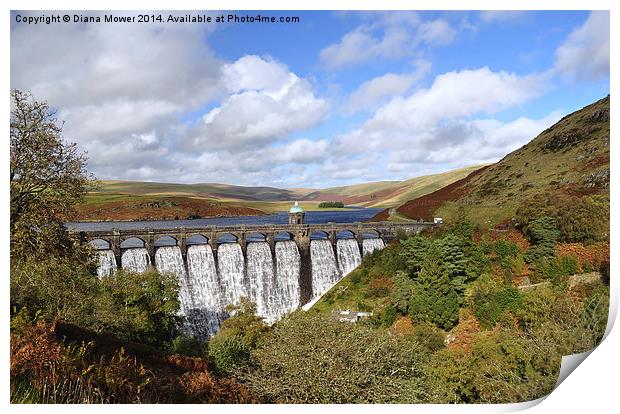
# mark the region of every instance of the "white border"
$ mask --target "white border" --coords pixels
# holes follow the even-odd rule
[[[2,80],[7,92],[10,88],[9,75],[10,71],[9,10],[18,9],[95,10],[138,10],[157,9],[196,10],[200,9],[225,10],[440,10],[593,10],[611,10],[611,44],[612,50],[611,73],[617,73],[617,51],[614,39],[618,39],[617,2],[610,1],[544,0],[504,0],[500,2],[491,0],[475,0],[466,2],[457,0],[417,1],[389,0],[316,0],[312,1],[278,0],[212,0],[207,3],[185,0],[170,2],[159,0],[145,1],[115,0],[86,2],[74,0],[58,1],[51,5],[49,1],[37,0],[23,1],[9,0],[3,2],[5,9],[1,19],[3,25],[2,40],[5,63],[2,67]],[[619,364],[620,341],[617,327],[590,356],[544,401],[532,408],[532,412],[608,412],[616,406],[618,393],[616,380]],[[194,411],[237,412],[265,411],[274,412],[288,412],[292,409],[304,412],[374,412],[386,410],[408,412],[443,412],[447,410],[463,412],[499,412],[520,410],[537,402],[527,404],[452,406],[382,406],[336,405],[310,406],[180,406],[145,406],[119,407],[120,410],[133,410],[147,412],[167,412],[178,409]],[[9,327],[8,301],[9,267],[9,189],[8,182],[2,181],[4,200],[1,216],[4,224],[3,243],[1,254],[5,284],[3,296],[4,310],[0,324],[3,333],[2,352],[4,369],[0,391],[3,403],[8,405],[9,357],[8,347]],[[114,407],[106,406],[8,406],[10,412],[26,413],[46,411],[79,412],[87,411],[107,413]],[[611,170],[612,178],[611,225],[612,251],[615,247],[618,222],[617,176],[615,167]],[[618,284],[615,280],[620,269],[613,255],[611,275],[612,285],[611,317],[615,318],[618,308]],[[10,99],[4,98],[4,131],[8,131]],[[616,105],[612,104],[612,142],[617,138],[615,123],[618,119]],[[618,144],[612,143],[611,155],[613,166],[618,162]],[[2,165],[9,166],[7,137],[2,155]],[[611,75],[611,90],[615,92],[617,79]]]

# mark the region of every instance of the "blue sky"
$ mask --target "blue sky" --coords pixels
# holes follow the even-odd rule
[[[270,11],[262,15],[300,16],[300,23],[250,24],[126,24],[82,23],[31,25],[15,22],[17,14],[38,16],[44,12],[11,13],[11,84],[49,102],[65,121],[64,135],[88,152],[89,168],[99,179],[124,179],[191,183],[206,182],[287,187],[324,187],[379,180],[399,180],[475,164],[493,162],[522,145],[563,116],[609,94],[609,16],[607,12],[569,11],[513,12],[368,12]]]

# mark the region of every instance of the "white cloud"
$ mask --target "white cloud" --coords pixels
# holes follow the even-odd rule
[[[505,72],[494,72],[486,68],[446,73],[436,77],[432,85],[426,89],[420,89],[405,97],[396,97],[382,106],[361,127],[335,139],[332,151],[338,159],[367,158],[369,154],[384,154],[384,164],[391,173],[414,176],[420,173],[416,168],[422,168],[428,172],[429,166],[436,165],[440,169],[456,168],[477,163],[494,161],[529,141],[546,127],[559,118],[559,114],[555,113],[538,120],[520,118],[510,122],[502,122],[488,119],[485,115],[497,113],[520,105],[541,93],[548,74],[523,76]]]
[[[491,22],[504,22],[510,20],[514,20],[519,18],[523,16],[527,12],[520,10],[521,11],[513,10],[493,10],[491,11],[481,11],[480,16],[483,21],[488,23]]]
[[[220,70],[221,62],[213,56],[204,39],[212,27],[208,25],[126,24],[81,24],[77,23],[42,25],[15,24],[11,28],[11,87],[31,91],[36,99],[48,101],[58,112],[58,117],[66,122],[63,131],[67,140],[78,143],[80,148],[88,152],[89,161],[88,168],[101,178],[120,177],[142,179],[164,177],[167,173],[179,175],[172,159],[175,137],[167,135],[171,128],[187,112],[196,110],[221,95]],[[19,12],[24,16],[31,12]]]
[[[189,131],[184,144],[189,148],[207,150],[226,148],[230,149],[269,144],[284,138],[293,132],[310,128],[322,120],[328,108],[327,102],[315,96],[310,83],[291,72],[282,64],[271,59],[254,56],[246,56],[231,64],[224,65],[222,69],[222,82],[232,94],[224,98],[220,105],[205,115],[199,125]]]
[[[424,77],[429,71],[431,66],[430,62],[424,61],[417,62],[417,69],[412,73],[400,74],[388,73],[365,82],[356,90],[351,94],[344,109],[349,112],[356,112],[360,110],[371,108],[385,98],[397,95],[402,95],[410,89],[413,84]]]
[[[475,70],[467,70],[450,72],[437,76],[430,88],[418,90],[407,98],[397,97],[379,109],[375,114],[364,126],[364,130],[373,133],[397,128],[402,130],[413,129],[417,130],[432,126],[442,120],[468,116],[478,113],[495,113],[510,107],[521,104],[542,92],[543,86],[542,78],[536,75],[521,77],[513,73],[501,72],[492,72],[489,68],[485,67]]]
[[[64,134],[67,140],[78,143],[88,154],[88,169],[100,178],[113,178],[186,182],[218,181],[257,184],[271,181],[279,163],[306,165],[325,156],[327,142],[304,139],[283,143],[289,134],[316,125],[327,112],[327,101],[316,97],[309,82],[289,71],[286,66],[269,58],[245,56],[230,64],[214,58],[205,41],[210,25],[131,25],[63,24],[59,25],[14,25],[11,32],[11,87],[32,91],[36,99],[47,101],[58,110],[58,117],[65,121]],[[202,106],[216,107],[201,117]]]
[[[608,77],[610,68],[610,19],[608,11],[592,11],[586,22],[571,33],[566,41],[556,50],[555,70],[563,75],[576,80],[594,80]]]
[[[328,141],[323,139],[316,141],[309,140],[304,138],[293,141],[281,147],[272,147],[273,156],[272,158],[282,163],[294,163],[305,164],[320,161],[328,156],[328,149],[329,145]]]
[[[416,14],[409,14],[398,17],[399,13],[372,15],[380,17],[372,24],[363,24],[346,34],[337,42],[326,47],[320,51],[319,57],[323,66],[332,69],[336,69],[359,64],[374,59],[394,59],[414,55],[416,47],[422,44],[433,45],[443,45],[451,43],[455,39],[456,32],[445,20],[441,19],[425,22],[421,22]]]
[[[444,45],[452,43],[456,35],[456,31],[444,20],[438,18],[437,20],[426,22],[420,25],[415,38],[420,42],[430,45]]]

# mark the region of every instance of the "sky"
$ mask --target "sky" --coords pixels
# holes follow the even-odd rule
[[[100,12],[11,12],[11,87],[31,92],[36,100],[46,100],[64,122],[63,136],[88,154],[88,170],[100,179],[193,183],[219,182],[227,184],[289,188],[323,188],[371,181],[398,180],[496,161],[525,144],[562,117],[609,94],[610,29],[608,12],[570,11],[487,12],[439,11],[409,12],[263,11],[262,16],[299,16],[299,23],[70,23],[30,24],[16,21],[25,17],[61,15],[103,16]],[[164,21],[168,15],[202,15],[204,12],[161,12]],[[258,13],[237,11],[238,17]],[[205,12],[214,19],[222,12]],[[117,16],[140,13],[114,12]]]

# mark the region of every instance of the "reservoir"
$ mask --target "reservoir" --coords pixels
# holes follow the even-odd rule
[[[127,230],[149,228],[156,229],[160,228],[181,227],[190,228],[194,227],[217,226],[246,225],[288,224],[288,212],[280,212],[272,214],[257,216],[220,217],[186,220],[140,221],[75,222],[64,223],[69,230],[85,231],[108,230],[116,229]],[[343,223],[363,222],[371,218],[383,209],[379,208],[364,208],[349,207],[336,211],[306,211],[304,220],[306,224]]]

